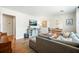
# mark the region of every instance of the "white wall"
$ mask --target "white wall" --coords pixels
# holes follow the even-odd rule
[[[48,27],[53,28],[59,27],[60,28],[64,30],[62,31],[69,32],[76,32],[76,12],[67,14],[59,15],[53,15],[52,17],[50,16],[46,17],[42,16],[35,16],[29,17],[35,19],[38,21],[38,26],[42,26],[41,25],[42,20],[47,20],[48,22],[47,28],[45,29],[41,28],[41,32],[43,32],[47,33]],[[66,25],[66,19],[69,19],[67,18],[72,18],[73,20],[73,25],[68,26],[70,25]],[[58,27],[57,25],[58,22]]]
[[[63,31],[69,32],[67,31],[71,32],[74,31],[72,32],[76,32],[76,13],[72,13],[70,14],[66,14],[60,15],[56,15],[49,18],[50,21],[48,22],[50,23],[49,26],[49,27],[54,28],[59,27],[59,28],[63,29]],[[73,25],[68,26],[70,25],[66,25],[66,19],[69,19],[67,18],[72,18],[73,20]],[[58,26],[57,25],[58,23]]]
[[[40,32],[43,33],[48,33],[49,21],[48,17],[42,16],[31,16],[30,19],[34,19],[37,20],[38,24],[39,29],[40,27]],[[45,20],[47,21],[47,27],[45,28],[42,27],[42,21]]]
[[[38,27],[42,26],[41,25],[42,20],[47,20],[48,22],[47,28],[45,29],[41,29],[41,32],[46,32],[47,33],[49,25],[49,22],[47,17],[41,16],[37,17],[39,16],[32,16],[22,13],[15,11],[4,8],[0,7],[0,15],[1,19],[0,17],[1,22],[0,23],[2,24],[2,22],[3,16],[1,15],[5,14],[15,16],[16,20],[16,38],[18,39],[23,38],[24,34],[26,31],[27,27],[29,24],[29,19],[34,19],[38,21]],[[0,24],[1,28],[1,31],[3,31],[3,25],[1,25]]]
[[[78,34],[79,32],[79,8],[77,8],[76,11],[76,30]]]
[[[2,24],[2,14],[4,14],[11,15],[16,17],[16,37],[17,39],[22,38],[23,38],[24,33],[29,23],[28,22],[30,15],[29,15],[15,11],[14,11],[0,7],[0,23]],[[3,28],[2,30],[3,26],[3,25],[0,25],[1,27],[1,31],[3,31]]]
[[[56,20],[60,20],[59,21],[61,28],[63,28],[63,31],[74,31],[75,32],[76,31],[75,26],[76,28],[76,20],[75,13],[70,14],[58,15],[50,17],[38,16],[40,17],[35,16],[31,16],[26,14],[15,11],[14,11],[7,9],[1,7],[0,10],[0,23],[2,24],[2,14],[6,14],[11,15],[16,17],[16,37],[17,39],[22,38],[23,38],[24,32],[26,31],[27,27],[29,24],[29,19],[31,19],[32,18],[37,20],[38,22],[38,26],[41,26],[41,21],[43,20],[47,20],[48,22],[47,28],[48,27],[52,27],[50,28],[56,27]],[[67,18],[71,18],[69,17],[73,18],[73,22],[74,22],[72,26],[67,26],[66,23],[65,23]],[[3,31],[2,27],[3,25],[0,25],[1,27],[1,31]],[[45,33],[45,30],[41,30],[44,31]],[[79,14],[79,13],[78,12],[78,14]],[[77,25],[77,27],[78,27],[78,26]],[[46,30],[47,30],[47,29],[46,28]]]
[[[1,31],[1,17],[0,18],[0,33]],[[0,16],[1,16],[1,12],[0,11]]]
[[[48,33],[49,21],[48,17],[41,16],[40,18],[39,16],[39,20],[38,20],[40,28],[40,32],[43,33]],[[46,20],[47,22],[47,27],[43,28],[45,27],[42,27],[42,21],[43,21]]]

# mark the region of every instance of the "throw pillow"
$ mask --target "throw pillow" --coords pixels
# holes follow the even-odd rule
[[[71,33],[70,37],[71,37],[73,42],[79,43],[79,40],[77,36],[72,32]]]
[[[76,33],[76,35],[79,39],[79,33]]]
[[[58,36],[55,32],[52,36],[53,38],[57,38]]]
[[[68,38],[70,34],[69,32],[64,32],[63,35],[65,38]]]

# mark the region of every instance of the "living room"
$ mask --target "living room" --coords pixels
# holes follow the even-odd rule
[[[16,44],[16,47],[20,47],[15,49],[16,51],[13,52],[18,53],[19,52],[19,53],[25,53],[29,51],[31,51],[31,54],[33,52],[34,53],[34,52],[39,52],[40,53],[40,52],[43,52],[44,53],[44,52],[47,52],[48,53],[51,52],[52,53],[52,52],[59,52],[62,53],[62,52],[67,52],[68,53],[68,52],[79,52],[79,49],[75,47],[72,47],[72,45],[78,45],[79,40],[74,40],[75,41],[75,43],[74,42],[72,44],[68,44],[71,43],[72,39],[75,39],[73,38],[73,35],[71,35],[72,39],[69,37],[69,35],[74,33],[76,36],[78,36],[79,30],[78,26],[79,26],[79,18],[78,15],[79,15],[79,9],[78,6],[2,6],[0,7],[0,32],[3,32],[3,33],[6,32],[7,33],[7,35],[14,35],[14,37],[16,37],[16,40],[15,40],[17,42],[17,44],[15,43]],[[50,39],[53,39],[53,38],[59,40],[61,39],[61,35],[63,35],[65,37],[63,40],[64,40],[70,43],[63,43],[62,45],[60,45],[61,43],[58,45],[63,46],[65,48],[64,46],[66,46],[66,50],[64,50],[60,48],[59,50],[54,51],[55,50],[55,48],[48,47],[48,45],[46,46],[46,44],[44,46],[42,45],[41,44],[44,44],[39,42],[41,42],[39,37],[41,37],[44,38],[45,37],[48,38],[48,36],[51,38],[49,39],[50,42]],[[34,42],[32,42],[32,40],[36,40],[37,39],[38,43],[36,42],[37,43],[37,47],[35,46],[36,44]],[[11,24],[11,21],[10,20],[8,20],[8,22],[5,19],[9,19],[10,18],[11,19],[12,16],[12,19],[15,21],[12,21],[13,23]],[[24,32],[26,37],[24,38]],[[67,44],[67,45],[65,45],[63,46],[63,44]],[[5,25],[5,24],[9,24],[9,25]],[[75,37],[79,39],[79,37]],[[26,45],[30,45],[26,47]],[[47,49],[47,48],[50,48],[50,49]],[[29,32],[27,30],[29,30]],[[49,35],[47,35],[48,33]],[[32,39],[31,41],[30,39]],[[19,44],[18,42],[20,42]],[[69,47],[68,45],[70,45]],[[57,45],[57,46],[60,47]],[[8,27],[6,28],[6,27]],[[8,29],[8,28],[10,28]],[[43,35],[43,34],[45,34]],[[30,35],[28,36],[28,35]],[[65,39],[65,38],[67,38]],[[43,40],[42,41],[43,42]],[[21,47],[21,46],[23,46]],[[29,47],[29,46],[31,46]],[[37,48],[37,47],[39,47]],[[23,49],[23,48],[25,48]],[[44,48],[46,48],[44,49]],[[67,49],[67,48],[69,48]],[[27,50],[29,50],[27,51]],[[36,50],[38,50],[36,51]],[[10,24],[11,24],[11,25]],[[29,27],[30,27],[30,28]],[[5,29],[6,29],[6,30]],[[51,35],[52,35],[52,36]],[[42,36],[43,36],[43,37]],[[50,36],[51,36],[51,37]],[[13,37],[12,38],[13,38]],[[28,38],[27,37],[28,37]],[[37,38],[36,38],[37,37]],[[38,39],[39,39],[39,40]],[[45,42],[45,41],[44,41]],[[47,41],[48,42],[48,41]],[[56,42],[57,43],[57,42]],[[39,44],[38,44],[39,43]],[[39,44],[40,44],[40,45]],[[51,44],[52,45],[52,44]],[[42,46],[43,46],[43,47]],[[44,46],[45,46],[45,47]],[[68,47],[67,46],[68,46]],[[14,48],[14,47],[13,47]],[[43,48],[44,47],[44,48]],[[57,48],[57,47],[56,47]],[[54,49],[54,50],[53,49]],[[72,49],[72,50],[71,49]],[[23,51],[22,50],[23,50]],[[52,50],[53,50],[53,51]],[[61,51],[62,50],[62,51]],[[70,50],[71,50],[71,51]]]

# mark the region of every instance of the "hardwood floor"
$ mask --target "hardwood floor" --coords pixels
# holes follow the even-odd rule
[[[16,40],[16,46],[13,52],[14,53],[34,53],[36,52],[32,50],[29,46],[29,39],[20,39]]]

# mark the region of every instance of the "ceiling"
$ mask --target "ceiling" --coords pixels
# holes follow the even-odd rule
[[[49,16],[59,14],[67,13],[71,13],[75,12],[76,8],[76,6],[1,6],[5,8],[6,8],[17,11],[21,12],[35,16]]]

